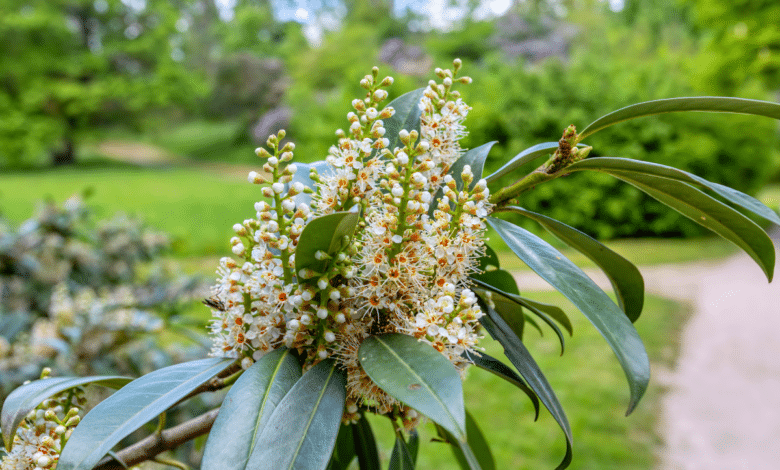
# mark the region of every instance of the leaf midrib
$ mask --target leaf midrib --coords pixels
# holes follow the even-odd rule
[[[334,373],[336,368],[335,362],[331,367],[328,376],[316,401],[313,409],[307,422],[298,445],[293,453],[294,458],[290,461],[290,465],[286,469],[292,470],[294,466],[301,448],[306,439],[308,431],[319,407],[326,390]]]
[[[375,337],[378,342],[386,349],[410,372],[411,372],[434,398],[439,404],[454,424],[458,424],[456,419],[450,412],[448,408],[438,396],[430,387],[426,381],[410,367],[408,365],[402,358],[379,337]],[[466,433],[457,426],[458,430],[460,433],[459,439],[462,440]]]

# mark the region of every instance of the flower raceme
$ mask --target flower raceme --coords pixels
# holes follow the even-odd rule
[[[478,348],[477,320],[483,315],[474,293],[469,289],[468,276],[478,271],[477,259],[485,253],[485,218],[491,209],[486,181],[476,181],[468,164],[456,175],[449,174],[453,164],[463,153],[459,140],[467,134],[463,122],[470,109],[453,88],[453,83],[470,83],[469,77],[456,77],[461,62],[456,60],[454,70],[435,70],[441,82],[431,81],[417,104],[421,111],[419,131],[402,129],[395,135],[388,135],[384,122],[396,113],[392,107],[381,108],[393,79],[377,80],[377,68],[360,82],[367,96],[353,101],[348,130],[337,130],[338,144],[331,148],[322,171],[310,170],[308,186],[298,176],[306,170],[291,162],[295,144],[281,144],[286,132],[268,137],[268,150],[261,148],[255,153],[266,160],[262,173],[250,172],[249,182],[263,185],[262,194],[269,200],[255,203],[256,217],[234,226],[236,236],[231,239],[232,252],[240,259],[222,258],[218,271],[219,278],[210,301],[214,318],[210,327],[213,340],[212,356],[241,357],[245,368],[273,349],[285,346],[301,353],[307,369],[324,359],[333,357],[348,374],[346,420],[356,420],[359,406],[389,414],[396,406],[408,427],[417,423],[417,414],[394,400],[371,381],[358,362],[357,352],[364,339],[382,333],[403,333],[433,346],[462,371],[470,364],[462,355]],[[356,229],[334,252],[317,251],[314,257],[324,269],[296,268],[296,248],[306,226],[316,218],[339,212],[358,214]]]

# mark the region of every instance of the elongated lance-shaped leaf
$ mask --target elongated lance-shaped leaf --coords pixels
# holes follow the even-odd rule
[[[59,393],[76,387],[94,384],[116,389],[120,388],[133,380],[132,378],[117,376],[91,376],[89,377],[60,377],[37,380],[21,386],[16,389],[7,396],[3,404],[1,418],[2,425],[1,429],[6,445],[6,449],[10,452],[14,436],[19,425],[29,413],[45,400]]]
[[[416,466],[416,459],[400,432],[397,432],[394,447],[392,451],[388,468],[390,470],[414,470]],[[414,438],[419,439],[416,432],[413,432],[412,436],[410,436],[410,441]]]
[[[244,470],[259,433],[280,401],[301,377],[301,367],[287,348],[274,351],[263,357],[244,372],[231,388],[224,400],[207,440],[201,464],[201,470]]]
[[[165,367],[134,380],[100,403],[87,414],[73,433],[65,446],[58,462],[57,470],[89,470],[121,440],[128,435],[165,411],[198,387],[234,363],[234,359],[209,358]]]
[[[578,230],[549,217],[516,206],[506,207],[506,210],[520,214],[538,222],[544,228],[558,239],[585,255],[595,263],[607,276],[611,283],[617,298],[618,304],[632,322],[636,322],[640,315],[644,304],[644,282],[639,269],[629,261],[586,234]]]
[[[351,425],[353,430],[354,447],[358,458],[359,468],[362,470],[368,470],[380,467],[380,461],[376,441],[368,420],[362,414],[357,423]]]
[[[648,357],[643,344],[634,326],[619,307],[578,267],[557,250],[537,236],[504,220],[488,217],[488,222],[497,232],[515,254],[533,270],[571,301],[590,321],[602,335],[614,352],[626,375],[630,391],[630,400],[627,414],[632,411],[646,390],[650,375],[650,366]]]
[[[338,367],[334,359],[326,359],[304,374],[276,407],[262,430],[249,459],[246,470],[309,470],[326,469],[334,448],[343,413],[346,396],[346,373]]]
[[[513,330],[518,337],[522,339],[524,334],[526,317],[521,306],[502,296],[494,296],[493,299],[496,310]],[[540,335],[544,334],[540,329]]]
[[[323,272],[328,261],[316,259],[315,255],[319,250],[333,256],[341,248],[345,237],[351,237],[359,220],[359,214],[355,212],[336,212],[312,219],[305,227],[300,236],[296,250],[295,263],[296,276],[303,268],[309,268],[316,272]]]
[[[490,151],[497,141],[492,141],[477,147],[469,150],[454,162],[452,166],[447,173],[454,177],[458,191],[463,190],[463,183],[461,175],[465,166],[469,165],[474,178],[468,189],[473,189],[476,184],[482,177],[485,162]]]
[[[780,119],[780,104],[765,101],[728,97],[723,97],[702,96],[700,97],[684,97],[656,100],[636,104],[625,107],[604,116],[589,124],[579,135],[580,140],[585,138],[605,128],[620,122],[641,117],[674,112],[693,111],[720,112],[754,115]]]
[[[462,441],[466,441],[465,414],[461,379],[453,364],[431,346],[406,335],[393,333],[370,337],[361,344],[358,354],[361,366],[372,380],[389,395],[420,412],[446,429]]]
[[[353,425],[349,424],[341,424],[334,449],[333,454],[326,470],[348,470],[356,455],[355,450],[353,431]]]
[[[499,178],[507,174],[538,158],[552,154],[559,146],[559,142],[548,142],[535,145],[521,152],[496,171],[485,178],[488,183],[490,183]]]
[[[540,409],[539,400],[536,394],[516,372],[499,360],[481,351],[479,355],[465,351],[462,355],[476,366],[501,378],[521,389],[529,398],[533,405],[535,413],[534,421],[538,419]]]
[[[541,312],[548,317],[553,319],[563,326],[571,336],[573,333],[573,327],[570,320],[563,310],[556,306],[531,300],[509,292],[504,291],[493,285],[472,277],[471,280],[480,287],[494,293],[498,294],[498,298],[505,298],[514,302],[518,305],[526,308],[534,313]],[[536,315],[541,317],[543,315]]]
[[[573,442],[571,430],[567,417],[548,381],[522,342],[511,330],[499,315],[483,301],[482,306],[487,314],[479,320],[491,336],[503,346],[505,354],[510,361],[517,369],[521,376],[525,378],[529,385],[534,391],[556,421],[564,433],[566,441],[566,453],[561,463],[555,470],[562,470],[568,467],[572,459],[572,446]]]
[[[519,290],[515,278],[507,271],[500,269],[493,269],[495,270],[485,271],[481,273],[475,273],[470,276],[472,278],[488,284],[501,290],[507,292],[514,294],[519,294]]]
[[[420,131],[420,123],[421,111],[419,104],[423,96],[424,87],[404,94],[390,102],[388,106],[392,107],[395,111],[393,116],[384,120],[385,136],[390,141],[387,147],[391,152],[396,147],[403,147],[403,143],[400,140],[398,133],[404,129],[410,132],[413,130]]]
[[[598,157],[583,160],[567,167],[566,171],[573,171],[590,170],[603,172],[608,174],[612,171],[637,172],[681,181],[709,189],[731,203],[749,211],[758,216],[780,226],[780,216],[774,211],[755,198],[727,186],[712,182],[691,173],[672,167],[655,163],[615,157]]]
[[[772,240],[760,226],[739,212],[686,183],[676,180],[634,172],[610,171],[611,175],[634,186],[678,212],[735,244],[746,252],[761,267],[770,283],[773,277],[775,261],[775,252]]]
[[[471,448],[478,462],[483,470],[495,470],[495,461],[487,441],[473,417],[467,410],[466,415],[467,431],[469,447]],[[462,469],[468,470],[469,468],[467,459],[460,446],[454,445],[451,448],[455,457]]]

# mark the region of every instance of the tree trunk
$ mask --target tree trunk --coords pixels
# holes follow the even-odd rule
[[[71,165],[76,163],[76,157],[73,140],[69,137],[64,138],[64,147],[58,150],[52,151],[51,158],[52,158],[51,162],[53,166]]]

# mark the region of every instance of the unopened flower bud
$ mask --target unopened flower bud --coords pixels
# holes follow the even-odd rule
[[[244,371],[248,369],[252,366],[254,362],[251,358],[247,357],[244,357],[241,362],[241,367]]]

